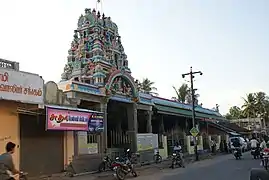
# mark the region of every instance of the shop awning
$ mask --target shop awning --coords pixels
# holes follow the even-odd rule
[[[171,107],[160,105],[155,104],[155,106],[154,106],[157,110],[158,113],[163,114],[173,115],[177,116],[192,117],[192,111],[188,110],[181,109],[179,108]],[[212,115],[201,113],[196,111],[195,114],[197,118],[201,118],[216,119],[224,119],[221,117],[217,117],[219,116]]]

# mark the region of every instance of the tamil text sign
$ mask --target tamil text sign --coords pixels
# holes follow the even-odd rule
[[[18,101],[28,103],[39,104],[43,104],[43,91],[44,81],[39,75],[22,72],[9,69],[0,68],[0,97],[1,99]]]
[[[89,131],[93,133],[98,132],[102,132],[104,127],[103,122],[103,115],[102,113],[74,110],[64,109],[60,109],[48,107],[46,108],[47,112],[47,130],[60,130],[81,131]]]

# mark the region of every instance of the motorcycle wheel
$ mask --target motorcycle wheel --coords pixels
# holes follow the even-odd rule
[[[265,169],[268,170],[268,159],[265,159],[264,164]]]
[[[172,162],[171,168],[174,169],[176,164],[175,162]]]
[[[23,176],[25,175],[21,176],[20,175],[19,180],[27,180],[27,176]]]
[[[116,173],[116,175],[117,179],[122,180],[124,180],[126,175],[124,171],[123,172],[122,168],[117,168]]]
[[[98,167],[98,171],[101,172],[105,171],[105,162],[101,162],[99,166]]]
[[[137,177],[138,176],[135,170],[134,170],[130,173],[132,173],[133,177]]]
[[[236,155],[235,154],[235,159],[238,160],[238,156]]]
[[[161,156],[157,154],[156,153],[153,157],[154,162],[157,164],[162,162],[162,156]]]

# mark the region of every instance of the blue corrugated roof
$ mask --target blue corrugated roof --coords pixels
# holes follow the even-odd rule
[[[192,110],[192,106],[187,104],[180,103],[175,101],[168,100],[156,97],[155,98],[154,96],[152,100],[154,104],[157,104],[166,106],[179,108],[183,109]],[[211,110],[204,108],[198,106],[194,109],[198,112],[209,114],[210,114],[218,116],[221,116],[221,114],[213,110]]]

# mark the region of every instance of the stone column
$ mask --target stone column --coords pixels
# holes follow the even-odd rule
[[[107,147],[107,100],[102,100],[100,104],[100,109],[102,113],[103,111],[104,119],[103,121],[104,125],[104,130],[102,134],[101,132],[101,143],[102,147],[100,148],[102,153],[103,151],[104,153],[104,151]]]
[[[159,130],[159,134],[164,134],[164,130],[165,132],[164,128],[163,115],[160,115],[160,119]]]
[[[153,112],[151,111],[147,111],[147,133],[152,133],[152,116]]]
[[[135,152],[136,150],[137,152],[137,133],[138,129],[137,122],[137,104],[135,103],[131,103],[133,104],[128,105],[127,109],[128,123],[128,134],[131,140],[131,151]]]

